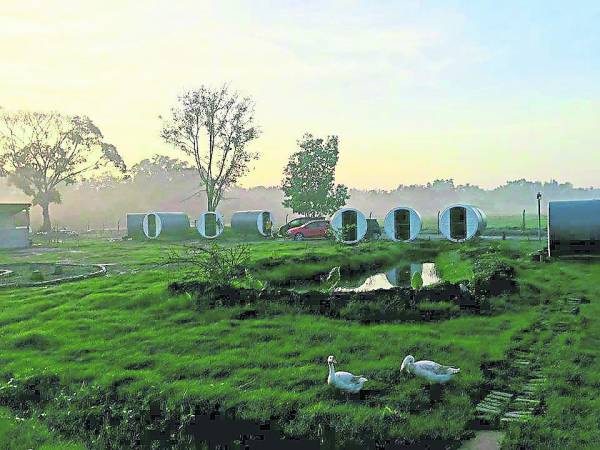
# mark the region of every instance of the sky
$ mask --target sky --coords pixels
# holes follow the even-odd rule
[[[319,136],[338,135],[341,144],[337,181],[356,188],[387,189],[444,178],[489,188],[517,179],[569,181],[580,187],[600,186],[600,2],[594,1],[384,1],[208,1],[45,0],[1,0],[0,15],[0,106],[5,110],[50,110],[89,116],[130,165],[156,153],[184,157],[160,139],[161,115],[166,116],[180,93],[204,84],[215,87],[225,83],[256,101],[256,117],[263,134],[250,147],[262,155],[240,185],[279,185],[288,156],[297,150],[296,142],[306,131]]]

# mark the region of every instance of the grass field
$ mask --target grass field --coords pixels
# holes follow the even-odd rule
[[[18,417],[8,408],[4,407],[0,407],[0,442],[5,449],[24,450],[32,449],[47,450],[83,450],[86,448],[83,443],[65,441],[49,430],[45,424],[36,419]]]
[[[559,303],[571,295],[590,299],[577,316],[569,316],[570,330],[557,336],[549,331],[532,344],[543,356],[549,381],[545,391],[545,413],[524,424],[509,427],[505,448],[595,448],[600,411],[597,398],[599,363],[596,350],[600,335],[597,281],[600,277],[600,265],[573,261],[557,261],[546,264],[532,263],[527,254],[540,247],[538,242],[479,242],[457,245],[435,240],[403,245],[381,242],[345,247],[327,242],[256,242],[251,244],[251,271],[255,277],[279,283],[291,278],[310,278],[329,270],[335,264],[355,271],[402,261],[434,260],[446,279],[458,281],[473,276],[473,262],[492,246],[495,255],[515,265],[521,293],[494,299],[493,315],[466,315],[446,321],[362,325],[358,323],[295,313],[280,307],[266,310],[251,320],[237,319],[245,307],[199,308],[189,295],[170,295],[167,284],[183,277],[184,268],[160,265],[173,243],[162,242],[80,240],[28,252],[0,254],[0,262],[47,262],[110,263],[108,277],[48,287],[0,290],[0,403],[10,407],[4,410],[4,418],[26,417],[16,424],[10,418],[0,423],[2,448],[12,448],[16,435],[26,429],[40,446],[55,440],[83,442],[90,447],[131,447],[148,435],[148,430],[167,429],[172,421],[189,421],[191,411],[208,414],[217,404],[222,413],[257,422],[274,419],[289,436],[317,439],[334,434],[338,446],[347,441],[401,438],[414,443],[432,440],[454,446],[473,433],[474,405],[486,382],[481,365],[506,359],[516,340],[545,314],[549,321],[559,321]],[[423,382],[400,372],[401,359],[407,354],[460,366],[462,373],[444,388],[440,401],[432,403]],[[327,367],[324,360],[333,353],[340,362],[338,369],[364,374],[369,379],[366,399],[349,401],[326,386]],[[151,411],[159,409],[160,421]]]
[[[538,228],[538,220],[537,215],[531,214],[526,214],[525,223],[525,230],[522,226],[522,215],[505,215],[501,216],[495,215],[488,216],[487,221],[487,227],[484,235],[500,235],[505,232],[508,235],[521,235],[533,237],[537,236]],[[423,233],[437,233],[437,217],[423,217]],[[541,218],[542,232],[542,236],[546,231],[547,217],[543,214]]]

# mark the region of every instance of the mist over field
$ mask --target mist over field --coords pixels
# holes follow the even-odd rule
[[[125,217],[128,212],[171,211],[185,211],[193,221],[199,213],[206,210],[206,195],[199,190],[197,174],[193,170],[173,171],[175,172],[139,173],[128,179],[102,178],[88,180],[61,188],[62,204],[51,204],[51,212],[56,226],[78,230],[125,227]],[[401,205],[414,207],[424,216],[434,216],[447,205],[457,202],[464,202],[479,206],[489,215],[520,215],[524,208],[530,215],[537,214],[536,193],[543,192],[542,212],[549,200],[596,198],[600,196],[600,188],[575,188],[571,183],[545,182],[534,182],[523,180],[512,181],[489,191],[472,185],[456,185],[450,180],[438,180],[424,185],[401,186],[392,191],[350,189],[350,200],[346,203],[373,217],[382,218],[391,208]],[[235,187],[228,191],[218,209],[229,223],[233,211],[259,209],[270,210],[274,215],[277,224],[282,224],[288,216],[293,218],[292,212],[282,206],[283,194],[279,187],[258,187],[248,188]],[[0,202],[30,202],[29,198],[13,186],[7,185],[6,180],[0,179]],[[41,223],[41,209],[35,206],[32,210],[32,226],[36,229]]]

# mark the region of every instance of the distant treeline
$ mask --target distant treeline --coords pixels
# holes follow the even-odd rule
[[[166,164],[156,167],[149,159],[132,167],[128,178],[114,178],[110,176],[85,180],[76,184],[61,188],[63,203],[51,207],[56,226],[78,230],[125,227],[125,217],[127,212],[170,211],[187,211],[192,222],[200,212],[206,209],[206,197],[198,185],[198,177],[194,170],[180,165]],[[600,188],[574,188],[571,183],[545,182],[533,182],[522,179],[508,182],[494,189],[487,190],[471,185],[455,185],[452,180],[438,180],[422,185],[401,185],[392,191],[351,189],[348,204],[373,217],[382,218],[392,207],[403,205],[415,207],[423,216],[434,216],[447,205],[456,202],[470,203],[479,206],[489,215],[519,215],[525,209],[528,214],[537,214],[536,193],[541,192],[543,196],[543,212],[549,200],[600,198]],[[283,194],[278,187],[256,187],[248,189],[234,188],[228,191],[218,209],[228,222],[233,211],[257,209],[271,210],[278,224],[284,223],[286,216],[293,217],[292,212],[282,207]],[[30,201],[24,194],[0,179],[0,202]],[[41,223],[40,209],[35,207],[32,211],[32,221],[34,228]]]

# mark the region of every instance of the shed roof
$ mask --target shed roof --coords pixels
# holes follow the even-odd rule
[[[31,203],[0,203],[0,215],[9,216],[14,215],[18,213],[31,207]]]

